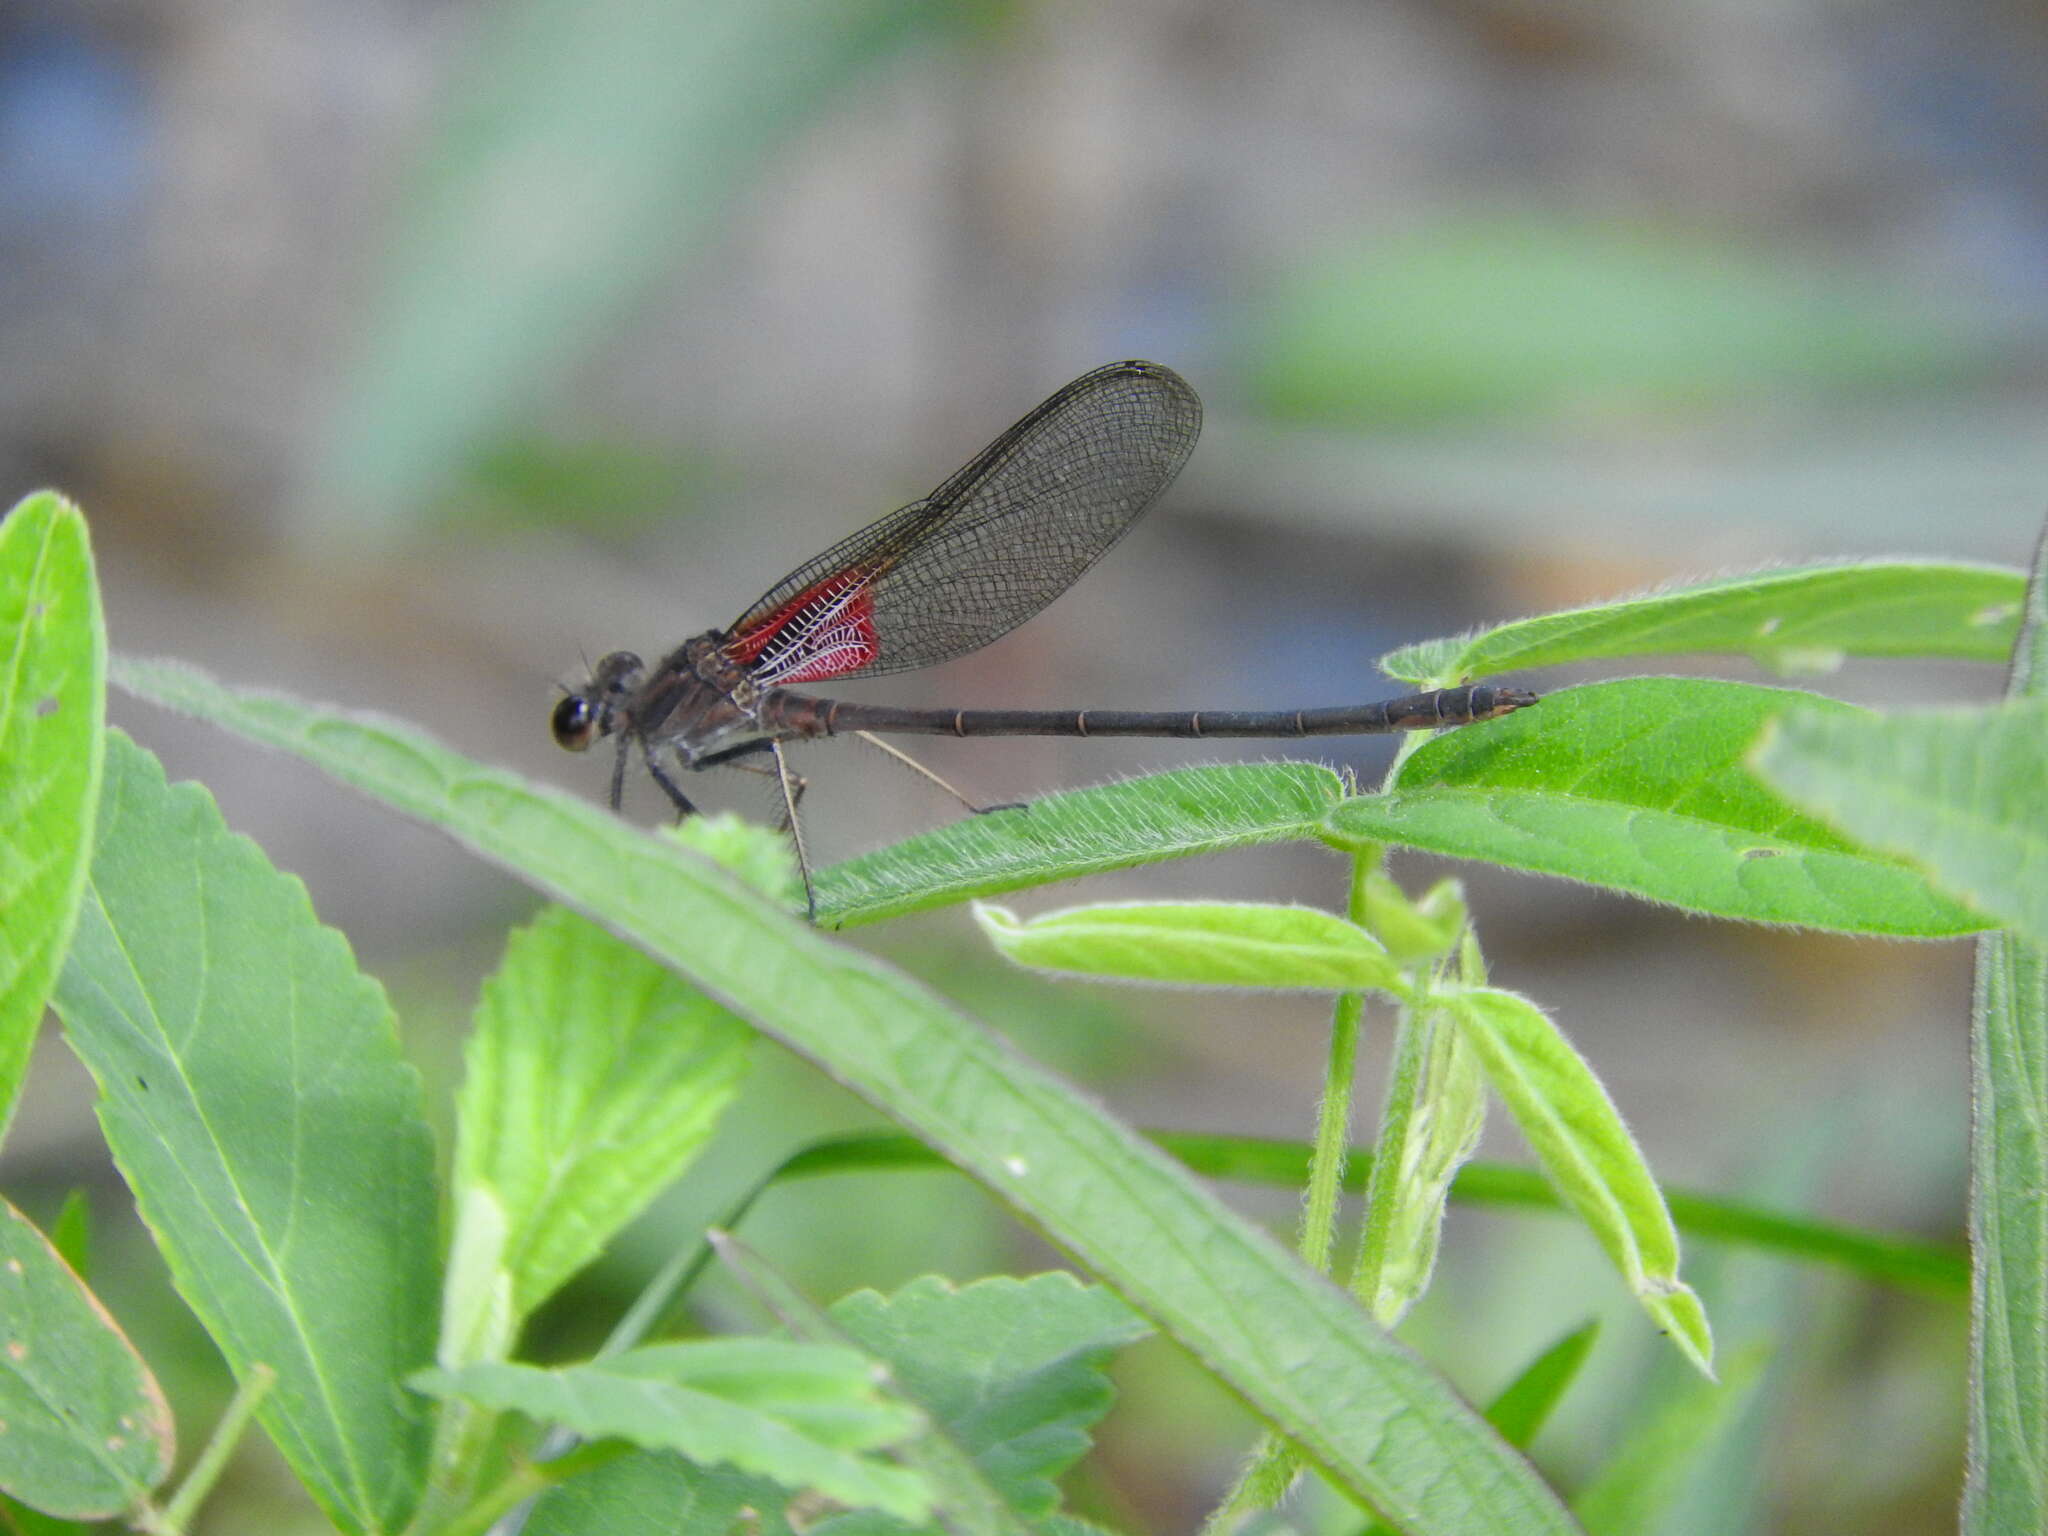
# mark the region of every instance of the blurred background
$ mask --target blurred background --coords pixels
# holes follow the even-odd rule
[[[1396,644],[1696,575],[1814,557],[1903,553],[2022,562],[2048,496],[2048,14],[2001,0],[1466,0],[1305,3],[818,0],[13,0],[0,12],[0,503],[53,484],[92,518],[114,646],[425,723],[455,746],[600,798],[605,765],[559,754],[545,728],[558,687],[615,646],[652,654],[736,614],[801,559],[937,482],[1053,387],[1103,361],[1142,355],[1177,367],[1208,402],[1203,446],[1148,522],[1047,615],[971,659],[860,689],[859,697],[975,706],[1295,707],[1385,696],[1373,659]],[[1667,1179],[1944,1237],[1960,1232],[1967,1103],[1967,947],[1868,943],[1712,924],[1554,882],[1463,869],[1497,982],[1537,997],[1595,1062]],[[1881,1292],[1692,1245],[1724,1352],[1765,1336],[1777,1347],[1763,1401],[1674,1504],[1668,1531],[1947,1530],[1960,1477],[1964,1313],[1955,1303]],[[396,997],[411,1051],[444,1104],[477,980],[531,900],[517,887],[301,769],[116,697],[114,716],[297,874]],[[1045,985],[996,969],[957,910],[857,934],[1147,1125],[1307,1135],[1327,1005]],[[1592,1367],[1537,1451],[1568,1488],[1671,1388],[1658,1343],[1586,1239],[1555,1220],[1457,1212],[1434,1293],[1405,1331],[1477,1398],[1591,1311],[1610,1320]],[[778,1192],[749,1236],[818,1293],[1055,1262],[956,1177],[933,1174]],[[221,1388],[218,1362],[170,1295],[99,1151],[81,1071],[46,1050],[8,1151],[7,1189],[38,1218],[77,1184],[96,1193],[106,1289],[201,1436]],[[1136,1350],[1077,1507],[1134,1531],[1188,1530],[1225,1485],[1253,1426],[1171,1349]],[[586,1349],[647,1270],[787,1147],[866,1117],[808,1070],[770,1053],[715,1156],[540,1322],[535,1355]],[[949,818],[953,808],[903,771],[848,742],[803,753],[812,848],[827,862]],[[1209,743],[933,743],[931,764],[987,802],[1220,756]],[[1342,867],[1297,847],[1107,877],[1019,905],[1144,893],[1340,901]],[[207,1531],[320,1529],[260,1445],[208,1516]],[[1822,685],[1886,706],[1993,696],[1989,669],[1854,665]],[[1298,1530],[1351,1531],[1356,1518],[1310,1494],[1289,1515]],[[762,785],[731,775],[703,799],[768,817]],[[1386,744],[1334,742],[1330,759],[1374,775]],[[711,1291],[708,1326],[756,1326],[731,1293]],[[1286,1230],[1292,1199],[1231,1194]],[[1419,887],[1444,867],[1411,855],[1395,868]]]

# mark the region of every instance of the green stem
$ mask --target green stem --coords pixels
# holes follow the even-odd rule
[[[184,1531],[220,1476],[258,1407],[277,1382],[274,1368],[258,1362],[241,1383],[205,1447],[155,1525],[146,1527],[169,1535]]]
[[[1320,1274],[1329,1272],[1348,1153],[1352,1098],[1365,998],[1363,992],[1341,993],[1335,1004],[1323,1087],[1309,1169],[1298,1248],[1303,1261]],[[1301,1455],[1282,1437],[1267,1430],[1256,1444],[1234,1486],[1205,1524],[1204,1536],[1219,1536],[1242,1514],[1278,1503],[1301,1468]],[[1371,844],[1352,857],[1346,914],[1351,921],[1366,927],[1370,880],[1382,861],[1383,848]]]
[[[1363,992],[1346,992],[1336,1000],[1298,1249],[1305,1262],[1319,1273],[1328,1273],[1348,1150],[1353,1089],[1365,997]],[[1368,899],[1368,883],[1379,862],[1380,848],[1375,845],[1353,857],[1347,901],[1347,915],[1352,922],[1363,925]]]

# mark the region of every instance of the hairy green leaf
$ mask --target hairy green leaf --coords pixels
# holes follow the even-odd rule
[[[1767,720],[1791,708],[1862,718],[1852,707],[1791,691],[1716,681],[1663,678],[1612,682],[1565,690],[1483,729],[1447,732],[1410,756],[1390,793],[1347,799],[1327,819],[1330,836],[1341,843],[1392,842],[1579,880],[1713,915],[1866,934],[1941,938],[1982,929],[1987,920],[1930,888],[1920,873],[1892,857],[1871,854],[1769,794],[1745,767],[1746,753]]]
[[[1753,760],[1760,775],[1793,802],[1870,848],[1916,863],[1938,889],[2017,929],[2036,945],[2048,945],[2048,699],[2030,699],[1993,708],[1931,712],[1880,719],[1793,709],[1778,719],[1757,748]]]
[[[1490,1080],[1560,1194],[1592,1231],[1641,1305],[1703,1375],[1712,1375],[1712,1343],[1706,1316],[1697,1296],[1679,1277],[1678,1237],[1660,1190],[1613,1103],[1585,1061],[1538,1008],[1521,996],[1489,987],[1446,992],[1443,1004],[1458,1017]]]
[[[1357,990],[1391,987],[1399,981],[1399,970],[1382,945],[1362,928],[1322,909],[1264,904],[1190,901],[1104,904],[1058,910],[1023,921],[1005,908],[976,904],[975,915],[985,935],[1003,956],[1021,965],[1093,977],[1172,984],[1288,989]]]
[[[2024,587],[2023,573],[2002,567],[1953,562],[1875,561],[1752,572],[1493,626],[1473,634],[1401,647],[1380,660],[1382,671],[1421,686],[1439,686],[1524,668],[1620,657],[1698,653],[1742,655],[1778,672],[1822,670],[1849,656],[1933,656],[1985,661],[2003,661],[2016,631]]]
[[[1023,807],[975,816],[830,867],[817,876],[820,924],[844,927],[1066,879],[1162,860],[1316,835],[1321,819],[1344,795],[1343,781],[1331,769],[1307,762],[1199,767],[1049,796]]]
[[[0,1132],[3,1137],[27,1069],[30,1052],[75,923],[92,851],[93,821],[102,771],[106,648],[86,524],[75,507],[52,493],[24,499],[0,521],[0,914]]]

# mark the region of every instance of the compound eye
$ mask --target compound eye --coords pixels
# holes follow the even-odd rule
[[[560,700],[552,712],[551,721],[552,734],[558,745],[569,751],[580,752],[587,749],[597,732],[597,713],[588,699],[579,694],[569,694]]]

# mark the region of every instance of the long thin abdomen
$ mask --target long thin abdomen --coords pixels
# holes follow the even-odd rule
[[[1374,734],[1457,725],[1493,718],[1536,703],[1537,695],[1520,689],[1482,685],[1432,691],[1365,705],[1294,711],[1202,711],[1190,712],[913,709],[810,698],[799,695],[773,695],[762,712],[795,735],[814,736],[853,732],[971,736],[1042,735],[1076,737],[1264,738],[1277,739],[1332,735]]]

